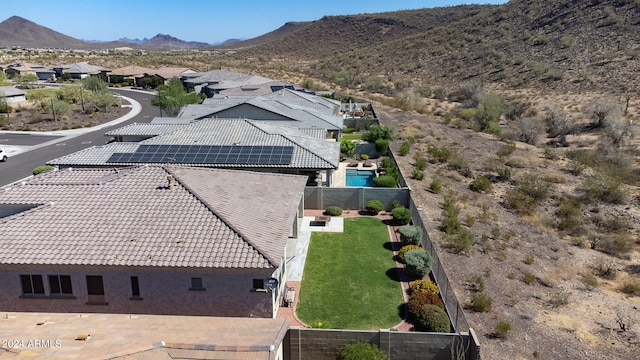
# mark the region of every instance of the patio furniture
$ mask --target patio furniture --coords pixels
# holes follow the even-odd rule
[[[358,161],[354,160],[349,160],[348,164],[347,162],[347,167],[357,167],[358,165]]]
[[[369,160],[365,160],[363,166],[364,167],[372,167],[373,165],[371,161]]]

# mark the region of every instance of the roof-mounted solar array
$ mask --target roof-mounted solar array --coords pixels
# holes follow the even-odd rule
[[[134,153],[115,153],[108,159],[106,163],[167,163],[190,164],[221,164],[230,165],[234,164],[249,165],[290,165],[293,154],[293,146],[242,146],[238,145],[222,146],[194,145],[141,145]]]

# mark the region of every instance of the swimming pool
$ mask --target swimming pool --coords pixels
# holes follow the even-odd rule
[[[373,187],[373,180],[375,177],[375,170],[364,170],[346,169],[346,186],[359,187]]]

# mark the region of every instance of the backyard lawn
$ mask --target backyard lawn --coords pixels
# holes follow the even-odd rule
[[[302,281],[297,309],[297,316],[309,326],[342,329],[382,329],[394,327],[402,320],[398,307],[403,303],[402,288],[397,280],[396,267],[390,247],[387,227],[380,219],[371,217],[344,218],[344,233],[312,233]],[[322,322],[322,326],[318,326],[317,322]]]

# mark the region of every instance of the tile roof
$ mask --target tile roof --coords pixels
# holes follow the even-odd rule
[[[159,76],[165,79],[170,79],[174,77],[179,77],[184,74],[192,73],[196,72],[186,67],[162,67],[156,70],[155,70],[154,74]]]
[[[0,86],[0,96],[10,97],[13,96],[23,96],[27,93],[26,92],[20,89],[16,88],[12,86]]]
[[[124,67],[112,70],[108,73],[109,75],[130,76],[140,75],[147,74],[153,74],[157,71],[154,69],[133,65],[130,65]]]
[[[194,85],[203,84],[207,85],[209,88],[219,90],[233,88],[248,85],[255,85],[267,83],[273,81],[273,79],[266,78],[259,76],[251,75],[224,70],[213,70],[208,72],[183,74],[181,80],[186,84]]]
[[[184,106],[177,117],[184,117],[203,118],[216,116],[217,113],[225,117],[224,112],[236,108],[248,106],[262,110],[261,114],[251,111],[251,118],[255,120],[284,120],[283,118],[292,119],[289,126],[300,127],[318,127],[330,130],[343,130],[343,120],[339,115],[339,105],[319,99],[325,98],[286,89],[280,91],[263,96],[218,96],[206,99],[202,104],[193,104]],[[286,125],[283,121],[280,125]],[[317,98],[312,100],[311,96]]]
[[[322,138],[309,136],[306,132],[295,129],[276,125],[269,122],[261,122],[244,119],[219,119],[212,118],[196,121],[184,126],[177,126],[170,124],[162,125],[174,130],[140,142],[116,142],[100,146],[95,146],[49,161],[48,164],[62,166],[112,166],[135,165],[131,163],[106,163],[114,153],[128,153],[135,152],[140,145],[232,145],[257,146],[293,146],[293,156],[290,164],[276,165],[242,164],[209,164],[203,165],[209,167],[276,168],[309,169],[337,169],[339,162],[339,143]],[[149,124],[153,131],[161,132],[162,124]],[[138,124],[140,133],[146,132],[144,124]],[[200,164],[189,164],[195,166],[204,166]],[[135,128],[131,127],[127,132]]]
[[[75,63],[58,66],[53,67],[55,68],[61,68],[64,73],[75,73],[84,74],[95,73],[103,71],[107,71],[109,70],[101,66],[93,65],[89,64],[85,62],[81,62],[79,63]]]
[[[147,136],[155,136],[170,133],[189,125],[188,123],[184,124],[176,124],[154,123],[134,123],[105,133],[106,136],[125,136],[129,135],[136,136],[134,135]]]
[[[0,204],[13,205],[37,205],[37,207],[0,219],[0,264],[98,265],[227,268],[273,268],[279,265],[307,180],[306,176],[287,175],[230,170],[180,167],[140,166],[126,169],[69,169],[41,174],[23,183],[0,189]],[[174,177],[175,191],[168,188],[168,174]]]

